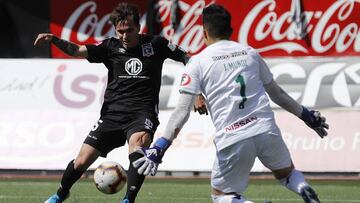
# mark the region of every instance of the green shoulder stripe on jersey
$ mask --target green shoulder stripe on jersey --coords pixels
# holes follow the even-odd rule
[[[184,90],[179,90],[179,91],[182,95],[183,93],[188,94],[196,95],[196,93]]]

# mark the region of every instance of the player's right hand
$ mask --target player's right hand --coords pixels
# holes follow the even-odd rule
[[[202,94],[198,94],[200,95],[197,95],[195,100],[194,107],[194,111],[199,113],[201,115],[205,114],[208,115],[207,107],[206,104],[204,96]]]
[[[38,35],[35,41],[34,42],[34,46],[39,45],[50,42],[54,36],[53,34],[49,33],[42,33],[38,34]]]
[[[302,114],[300,118],[311,128],[315,131],[316,131],[318,135],[322,138],[326,136],[327,136],[328,133],[327,133],[326,129],[329,129],[329,125],[326,122],[326,118],[322,116],[321,115],[319,111],[315,111],[313,110],[309,111],[306,107],[303,107],[303,109]]]

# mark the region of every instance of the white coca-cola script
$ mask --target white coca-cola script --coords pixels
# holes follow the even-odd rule
[[[360,52],[360,26],[354,22],[350,23],[345,26],[340,26],[339,23],[347,20],[352,15],[359,15],[353,11],[356,3],[360,3],[360,0],[348,1],[335,1],[330,7],[323,11],[306,11],[302,14],[306,18],[303,22],[307,25],[299,28],[305,28],[299,32],[298,27],[292,19],[292,15],[290,11],[279,14],[275,13],[276,1],[272,0],[260,1],[246,16],[238,32],[238,42],[245,44],[250,44],[249,40],[253,40],[251,44],[262,45],[266,45],[255,47],[261,52],[269,51],[277,49],[281,49],[289,53],[295,51],[299,51],[304,53],[308,53],[308,49],[301,43],[306,34],[312,32],[311,41],[312,49],[317,53],[323,53],[333,48],[340,54],[352,46],[356,52]],[[259,16],[262,10],[267,10],[266,14]],[[271,44],[265,42],[269,39],[276,42]],[[312,19],[317,19],[317,23],[312,25]],[[255,32],[251,34],[250,30],[255,26]],[[287,29],[282,29],[287,26]],[[335,21],[333,17],[335,14]],[[259,22],[256,24],[253,22]]]
[[[269,53],[274,50],[281,50],[290,55],[296,51],[305,55],[309,54],[322,55],[329,51],[338,53],[355,52],[360,52],[360,22],[352,21],[350,18],[359,15],[360,0],[344,1],[346,0],[335,1],[329,6],[320,10],[305,10],[300,14],[302,21],[299,27],[299,13],[297,13],[297,22],[294,18],[293,5],[289,6],[289,10],[281,13],[276,8],[282,1],[268,0],[260,1],[246,11],[241,8],[243,18],[238,28],[234,28],[235,34],[234,39],[243,44],[250,45],[257,49],[260,52],[265,52]],[[179,9],[183,15],[179,23],[178,29],[174,30],[170,22],[172,1],[164,0],[159,0],[156,5],[158,12],[157,20],[162,26],[161,34],[190,53],[198,53],[204,46],[202,28],[200,19],[203,8],[215,1],[201,0],[198,1],[188,0],[179,1]],[[97,13],[97,1],[86,1],[78,6],[71,14],[67,20],[61,32],[61,37],[64,39],[79,42],[86,42],[90,40],[100,41],[109,36],[114,36],[115,30],[108,20],[110,14],[108,13],[100,17]],[[146,17],[146,13],[141,16],[140,23],[142,32],[144,30]],[[234,17],[233,20],[239,20]],[[307,42],[304,40],[307,36]]]

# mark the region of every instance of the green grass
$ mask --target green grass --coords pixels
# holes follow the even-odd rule
[[[186,180],[148,179],[143,186],[138,196],[137,203],[200,203],[211,202],[209,193],[210,189],[209,180],[190,179]],[[42,202],[51,194],[55,192],[59,184],[57,180],[31,180],[9,179],[0,179],[0,203],[31,203]],[[323,203],[352,203],[356,202],[360,203],[360,181],[310,181],[310,184],[316,189]],[[298,196],[281,186],[274,180],[251,180],[245,195],[248,199],[255,201],[257,203],[261,203],[265,200],[270,200],[274,203],[299,203],[303,202]],[[71,203],[79,203],[83,202],[90,203],[117,203],[124,194],[124,189],[117,194],[113,195],[105,195],[97,191],[91,179],[83,179],[74,185],[71,196],[66,202]]]

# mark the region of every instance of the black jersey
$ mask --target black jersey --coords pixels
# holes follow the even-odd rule
[[[111,115],[115,116],[122,112],[141,112],[158,113],[159,94],[161,82],[162,68],[164,60],[168,58],[185,63],[186,57],[186,53],[177,46],[172,44],[166,39],[160,36],[140,35],[140,40],[138,46],[130,49],[125,49],[122,45],[121,41],[115,38],[108,38],[98,45],[86,45],[88,53],[88,61],[92,63],[104,63],[108,70],[108,82],[104,97],[104,102],[101,111],[101,116],[107,115]]]

